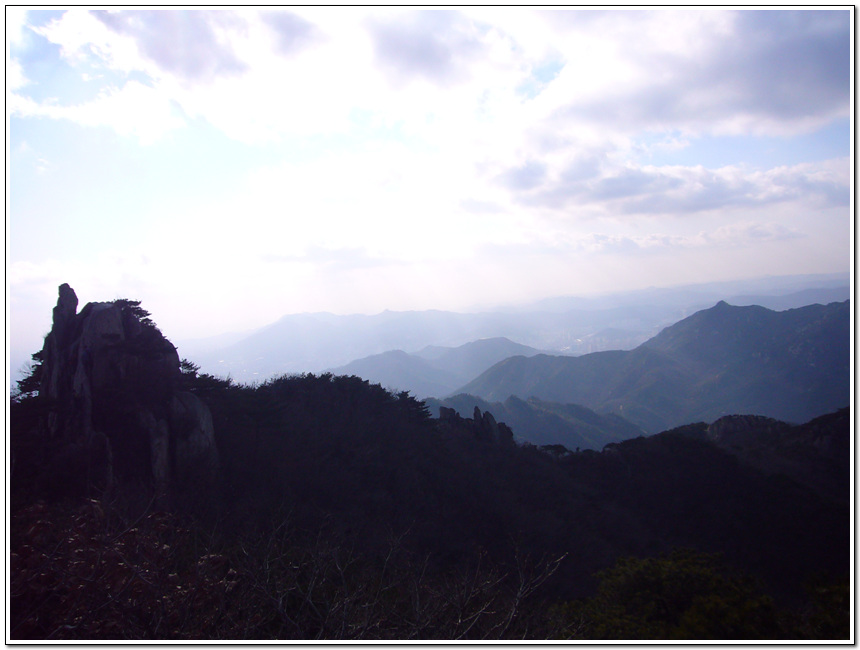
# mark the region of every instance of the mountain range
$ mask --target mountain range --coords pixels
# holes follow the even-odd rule
[[[709,309],[703,310],[667,328],[632,351],[606,351],[575,357],[540,355],[505,359],[457,391],[492,401],[502,401],[512,395],[522,398],[534,397],[551,402],[579,404],[603,413],[615,413],[652,433],[694,421],[713,421],[726,414],[743,413],[762,415],[799,423],[850,404],[850,302],[810,306],[778,312],[758,306],[734,307],[722,301]]]
[[[201,372],[192,361],[184,361],[137,301],[89,302],[79,311],[75,291],[61,286],[51,328],[32,371],[9,402],[9,476],[10,637],[27,639],[844,639],[851,636],[851,415],[847,407],[797,425],[766,416],[766,410],[822,409],[849,401],[850,306],[847,302],[774,312],[763,307],[733,307],[721,302],[667,328],[632,351],[599,352],[578,357],[515,356],[499,362],[478,379],[491,383],[497,372],[512,385],[527,380],[537,389],[557,381],[559,388],[607,398],[608,408],[507,396],[501,403],[482,402],[465,394],[449,398],[448,406],[392,391],[352,375],[284,375],[264,382],[241,384]],[[516,433],[495,418],[543,419],[546,431],[561,426],[598,448],[608,428],[616,438],[599,449],[516,443]],[[684,420],[673,430],[640,436],[611,407],[637,415]],[[761,414],[736,412],[707,423],[711,412],[740,405]],[[421,352],[430,360],[463,353],[432,347]]]
[[[506,338],[526,346],[555,354],[577,355],[606,350],[632,350],[670,325],[723,299],[734,305],[756,304],[775,309],[795,308],[814,303],[826,303],[850,299],[849,274],[828,274],[776,277],[651,289],[584,297],[562,297],[471,313],[439,311],[386,311],[376,315],[315,313],[291,314],[257,330],[176,342],[182,357],[193,359],[205,372],[243,382],[261,381],[285,373],[319,372],[342,367],[357,360],[397,350],[429,360],[421,352],[430,346],[455,347],[483,339]],[[431,387],[439,382],[439,375],[427,378]],[[413,391],[417,386],[407,384],[398,388]]]
[[[533,356],[541,352],[536,349],[516,343],[503,337],[474,341],[457,347],[429,346],[412,355],[399,349],[367,357],[330,370],[333,374],[354,375],[395,390],[407,390],[419,398],[448,395],[458,387],[476,377],[497,363],[512,356]]]

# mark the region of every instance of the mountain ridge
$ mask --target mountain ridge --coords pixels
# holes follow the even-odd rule
[[[754,296],[781,301],[781,305],[796,307],[840,292],[845,298],[850,297],[849,279],[841,274],[820,276],[791,276],[725,283],[716,283],[627,292],[584,298],[558,298],[555,305],[543,305],[539,302],[524,306],[466,313],[438,310],[414,311],[388,311],[373,315],[339,315],[323,312],[286,315],[259,329],[218,339],[176,341],[184,355],[195,360],[206,372],[243,381],[258,381],[284,373],[319,372],[397,348],[412,353],[428,346],[458,346],[478,339],[503,336],[534,348],[561,354],[583,354],[610,349],[632,349],[657,334],[660,330],[721,299],[728,299],[735,295]]]
[[[602,412],[614,412],[652,432],[698,420],[712,420],[731,413],[754,413],[791,421],[802,421],[848,404],[850,302],[814,305],[778,313],[759,306],[735,307],[721,301],[708,310],[703,310],[667,328],[633,350],[598,352],[577,357],[537,356],[531,358],[513,357],[501,362],[458,390],[491,401],[502,401],[512,394],[524,398],[533,396],[555,402],[580,404]]]
[[[477,376],[499,361],[513,355],[530,356],[541,352],[536,349],[516,343],[505,337],[492,337],[470,342],[457,347],[443,346],[426,347],[417,353],[410,354],[402,350],[392,350],[360,359],[339,367],[327,370],[335,374],[356,375],[395,390],[406,390],[418,397],[443,397],[451,393],[456,387]]]

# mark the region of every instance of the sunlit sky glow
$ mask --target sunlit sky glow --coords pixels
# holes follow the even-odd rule
[[[478,8],[449,11],[296,8],[285,10],[141,11],[33,10],[7,8],[7,305],[11,326],[12,366],[40,347],[61,282],[71,283],[81,301],[140,298],[169,339],[193,338],[262,326],[289,312],[375,313],[385,309],[471,309],[546,297],[759,276],[848,271],[852,252],[852,11],[536,11]]]

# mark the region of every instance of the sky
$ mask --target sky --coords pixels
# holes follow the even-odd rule
[[[344,314],[417,309],[474,310],[542,298],[784,274],[847,272],[853,259],[853,11],[609,10],[536,10],[475,7],[453,10],[326,8],[179,10],[30,10],[6,7],[7,159],[7,332],[12,372],[43,344],[60,283],[68,282],[84,303],[123,297],[140,300],[167,337],[174,341],[253,329],[291,313],[325,311]]]

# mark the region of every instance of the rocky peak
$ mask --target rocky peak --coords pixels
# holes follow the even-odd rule
[[[74,326],[75,317],[77,311],[78,299],[73,289],[68,284],[64,284],[59,287],[59,297],[57,305],[53,310],[53,325],[52,329],[64,343]]]
[[[53,326],[45,341],[42,358],[40,395],[45,397],[48,409],[45,425],[53,456],[60,448],[75,458],[79,470],[86,473],[87,490],[107,490],[124,483],[149,484],[164,501],[179,487],[193,481],[203,486],[212,481],[218,464],[211,416],[206,405],[194,395],[178,391],[181,374],[179,357],[176,349],[163,335],[136,301],[90,302],[77,314],[78,297],[68,283],[59,286],[59,298],[53,313]]]

